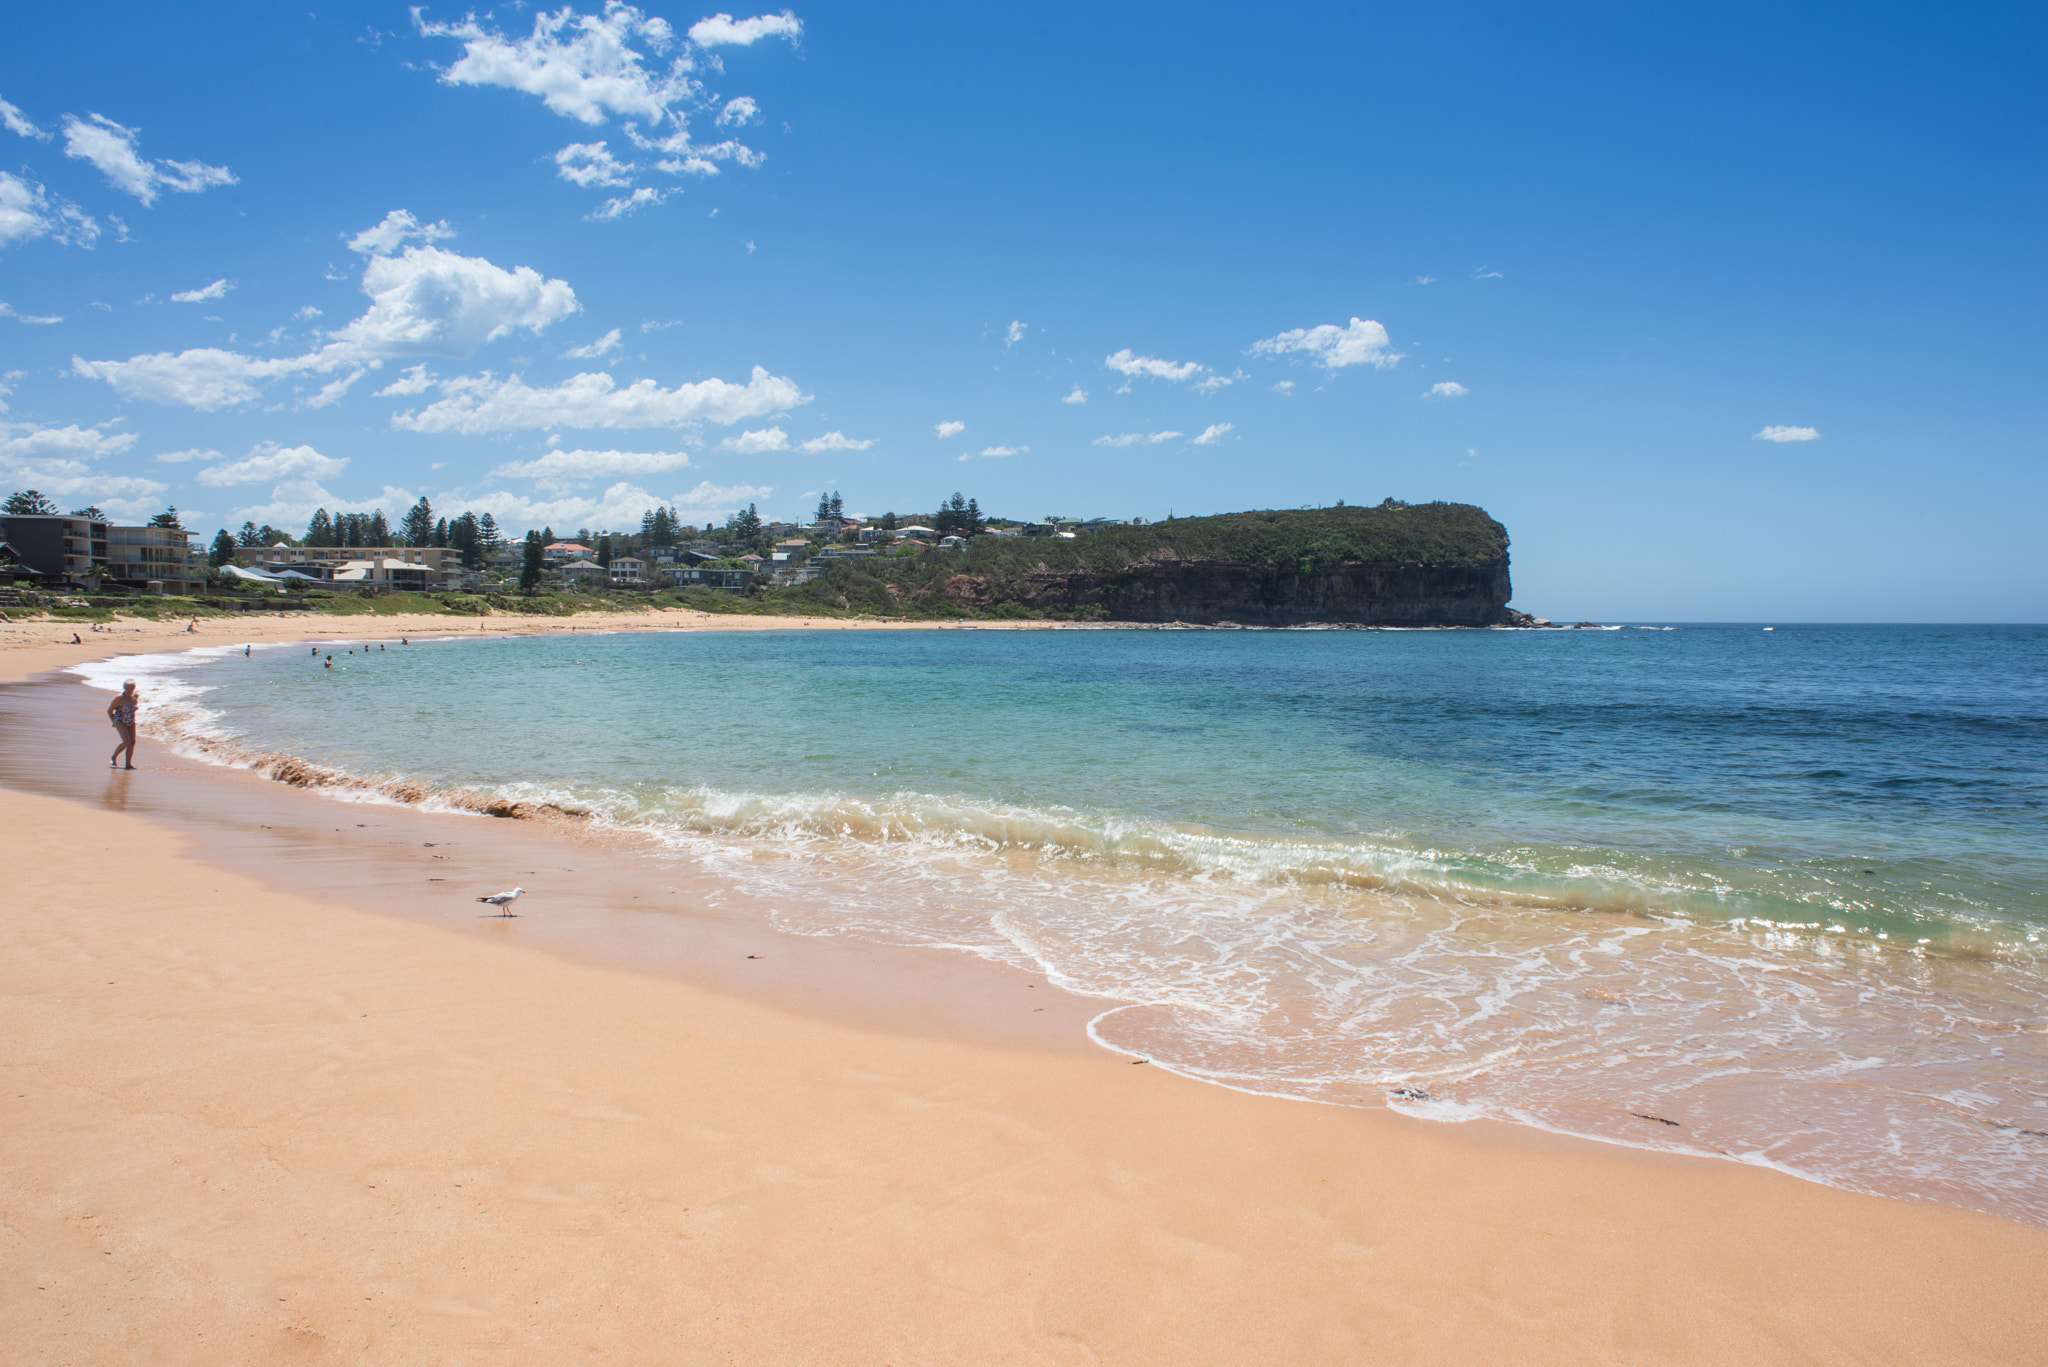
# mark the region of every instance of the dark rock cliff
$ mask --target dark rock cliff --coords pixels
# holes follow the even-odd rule
[[[1307,572],[1210,561],[1179,561],[1133,566],[1114,572],[1042,571],[1008,579],[962,574],[947,579],[940,592],[961,608],[986,608],[1008,600],[1034,611],[1099,613],[1110,620],[1278,626],[1317,623],[1399,626],[1492,626],[1512,623],[1510,569],[1506,557],[1477,565],[1353,563]]]

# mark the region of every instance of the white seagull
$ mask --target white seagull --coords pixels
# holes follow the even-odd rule
[[[495,905],[499,910],[499,914],[508,917],[517,915],[509,909],[523,893],[523,887],[516,886],[509,891],[477,898],[477,902]]]

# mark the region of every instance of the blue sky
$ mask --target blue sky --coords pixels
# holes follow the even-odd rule
[[[924,511],[958,488],[999,514],[1149,516],[1402,498],[1478,502],[1512,531],[1518,605],[1555,618],[2020,621],[2048,619],[2042,363],[2044,12],[2040,6],[1305,5],[1282,13],[1199,6],[808,5],[788,12],[363,5],[15,7],[0,48],[0,482],[136,516],[175,502],[204,531],[250,518],[298,527],[313,507],[490,511],[508,528],[629,526],[657,499],[709,521],[746,502],[789,517],[836,488],[856,512]]]

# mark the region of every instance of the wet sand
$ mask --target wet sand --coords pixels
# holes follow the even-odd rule
[[[573,1354],[630,1362],[2028,1362],[2048,1338],[2048,1233],[1965,1212],[1843,1193],[1750,1167],[1645,1154],[1486,1124],[1441,1127],[1394,1114],[1253,1097],[1176,1077],[1087,1045],[1080,1025],[1102,1005],[962,956],[776,934],[715,886],[543,824],[346,803],[171,759],[145,739],[141,773],[108,773],[101,696],[59,681],[0,695],[0,823],[16,874],[0,916],[0,1336],[19,1360],[57,1362],[558,1362]],[[509,921],[468,900],[509,872],[535,892]],[[0,656],[10,675],[108,652],[42,647]]]

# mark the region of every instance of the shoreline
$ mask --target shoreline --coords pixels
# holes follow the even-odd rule
[[[63,1001],[36,983],[80,961],[80,940],[66,913],[77,908],[105,931],[85,953],[116,985],[158,979],[122,1006],[126,1019],[211,1022],[259,1054],[270,1044],[241,1035],[201,1000],[251,957],[285,963],[313,987],[262,1019],[335,1065],[315,1039],[334,1000],[403,978],[403,995],[386,1014],[437,1023],[429,1034],[385,1041],[384,1053],[356,1056],[342,1095],[273,1112],[304,1069],[299,1060],[271,1056],[245,1080],[214,1079],[214,1087],[234,1089],[238,1120],[189,1132],[185,1162],[253,1180],[278,1144],[295,1145],[331,1181],[293,1205],[287,1223],[320,1227],[324,1208],[354,1209],[362,1190],[339,1175],[350,1156],[334,1150],[326,1125],[352,1134],[380,1124],[423,1137],[395,1159],[413,1184],[394,1232],[419,1252],[407,1265],[408,1293],[373,1291],[373,1301],[398,1295],[398,1340],[379,1340],[349,1297],[333,1294],[293,1322],[271,1307],[300,1305],[252,1291],[252,1268],[223,1272],[227,1264],[254,1258],[226,1247],[250,1239],[288,1262],[305,1255],[268,1209],[246,1209],[199,1240],[215,1269],[180,1294],[212,1296],[214,1318],[162,1301],[107,1303],[94,1313],[103,1331],[132,1334],[136,1315],[155,1316],[161,1333],[201,1331],[212,1345],[231,1323],[249,1335],[286,1334],[277,1343],[355,1343],[350,1360],[398,1360],[425,1350],[512,1349],[514,1360],[549,1361],[568,1345],[521,1322],[515,1298],[464,1254],[468,1245],[424,1236],[450,1219],[447,1191],[424,1176],[450,1144],[469,1155],[468,1189],[496,1181],[493,1198],[458,1219],[470,1239],[493,1241],[515,1262],[552,1266],[544,1280],[569,1275],[594,1219],[609,1239],[653,1240],[635,1259],[612,1260],[578,1313],[585,1328],[601,1323],[613,1351],[638,1361],[695,1360],[691,1354],[647,1352],[630,1317],[608,1317],[601,1300],[631,1300],[651,1323],[676,1323],[661,1297],[674,1294],[679,1255],[656,1248],[687,1233],[654,1235],[590,1208],[579,1231],[554,1230],[543,1257],[529,1256],[533,1229],[518,1225],[515,1186],[529,1161],[546,1168],[550,1191],[574,1195],[596,1161],[626,1203],[648,1212],[661,1203],[558,1132],[564,1122],[535,1078],[503,1078],[463,1094],[485,1112],[555,1136],[543,1163],[529,1151],[494,1158],[472,1118],[437,1093],[434,1079],[449,1075],[447,1059],[421,1071],[444,1029],[471,1041],[466,1064],[491,1066],[500,1043],[482,1039],[455,1008],[490,1007],[501,974],[552,985],[529,1005],[535,1019],[497,1020],[520,1057],[565,1050],[582,1066],[601,1060],[608,1087],[645,1103],[625,1108],[659,1133],[642,1133],[633,1171],[642,1182],[667,1144],[698,1159],[705,1142],[685,1135],[694,1121],[649,1099],[650,1088],[677,1106],[674,1088],[688,1087],[693,1106],[715,1092],[718,1106],[739,1105],[727,1087],[749,1093],[768,1076],[761,1143],[781,1153],[830,1147],[812,1118],[850,1106],[873,1122],[874,1097],[846,1095],[844,1081],[805,1062],[821,1056],[892,1059],[892,1067],[847,1066],[896,1081],[915,1068],[893,1062],[906,1054],[940,1070],[935,1090],[891,1094],[890,1123],[936,1110],[912,1154],[938,1152],[947,1164],[972,1166],[986,1144],[1032,1152],[1024,1166],[1051,1186],[1019,1182],[1014,1165],[981,1171],[948,1201],[931,1201],[927,1174],[901,1152],[838,1153],[817,1169],[778,1159],[783,1176],[762,1179],[749,1157],[718,1148],[721,1191],[746,1193],[746,1209],[773,1188],[777,1217],[764,1229],[723,1228],[720,1258],[741,1255],[751,1271],[721,1281],[729,1300],[698,1302],[692,1329],[725,1323],[734,1305],[768,1336],[750,1340],[755,1358],[790,1357],[799,1343],[821,1361],[852,1361],[893,1354],[895,1360],[1084,1361],[1075,1344],[1114,1361],[1303,1361],[1343,1352],[1398,1351],[1405,1361],[1465,1361],[1490,1351],[1519,1360],[1596,1361],[1651,1355],[1661,1360],[1725,1360],[1728,1342],[1747,1341],[1757,1361],[1908,1360],[1916,1354],[1955,1361],[2017,1362],[2048,1325],[2037,1305],[2048,1286],[2048,1232],[1961,1210],[1858,1195],[1742,1164],[1671,1155],[1490,1122],[1448,1126],[1380,1110],[1314,1105],[1234,1090],[1139,1066],[1076,1037],[1102,1002],[1072,997],[1076,1009],[1020,1032],[1013,1018],[1040,1014],[1012,969],[987,964],[883,1014],[872,1013],[876,964],[895,956],[895,987],[918,983],[945,952],[863,951],[843,940],[810,946],[817,957],[778,986],[741,973],[743,935],[729,925],[688,947],[717,944],[731,966],[719,977],[694,958],[687,973],[648,959],[646,942],[623,943],[616,955],[579,954],[526,936],[539,917],[487,927],[475,921],[427,924],[385,901],[393,883],[372,878],[314,900],[290,888],[293,872],[373,864],[405,845],[415,870],[427,867],[418,830],[454,823],[485,838],[479,860],[499,857],[495,838],[530,845],[532,823],[339,804],[242,772],[179,760],[192,773],[171,776],[216,795],[205,807],[268,801],[293,811],[370,816],[370,823],[343,822],[330,833],[343,839],[234,853],[159,812],[92,810],[81,802],[0,789],[0,814],[31,851],[30,892],[16,911],[0,914],[13,949],[0,1006],[9,1013],[11,1038],[34,1041],[30,1058],[9,1058],[10,1072],[45,1079],[88,1064],[76,1055],[107,1037],[89,981]],[[142,1045],[160,1063],[148,1075],[149,1107],[120,1104],[80,1125],[45,1131],[11,1122],[12,1149],[27,1138],[33,1159],[6,1165],[5,1194],[10,1211],[57,1212],[16,1243],[17,1284],[48,1286],[47,1261],[75,1253],[77,1284],[112,1294],[99,1265],[67,1243],[106,1219],[161,1220],[184,1192],[144,1191],[113,1178],[98,1151],[110,1146],[175,1189],[142,1136],[165,1115],[193,1115],[227,1103],[189,1081],[212,1071],[213,1045],[174,1033],[163,1040],[123,1036],[120,1049]],[[685,1045],[682,1063],[663,1055],[656,1073],[679,1067],[684,1081],[649,1077],[624,1059],[656,1060],[617,1025],[615,1004],[630,999],[635,1011],[693,1022],[676,1040],[715,1037],[719,1047],[703,1054]],[[322,1239],[329,1261],[309,1264],[299,1288],[362,1276],[388,1256],[357,1230],[353,1242],[332,1228]],[[920,1251],[934,1238],[986,1280],[972,1294],[977,1305],[998,1287],[997,1311],[947,1297],[967,1285],[942,1278],[936,1305]],[[151,890],[151,907],[205,884],[225,901],[203,900],[204,921],[158,920],[113,892],[122,873]],[[41,1315],[37,1298],[0,1309],[15,1341],[54,1345],[62,1324]],[[854,1237],[823,1249],[806,1242],[819,1214],[799,1198],[804,1191],[822,1202]],[[709,1198],[667,1179],[665,1217],[682,1229]],[[759,1283],[793,1276],[836,1310],[837,1320]],[[1049,1306],[1093,1306],[1086,1331],[1044,1330]],[[1461,1308],[1454,1332],[1439,1338],[1435,1316],[1448,1278]],[[172,630],[143,647],[152,652],[210,643]],[[561,1294],[527,1274],[518,1295],[555,1304]],[[868,1288],[870,1299],[834,1299],[834,1277]],[[456,1315],[434,1298],[458,1281],[466,1311]],[[84,898],[48,866],[86,869]],[[1167,1190],[1154,1168],[1186,1174],[1194,1190]],[[1883,1247],[1882,1292],[1874,1292],[1868,1252]],[[1303,1244],[1341,1229],[1346,1237],[1304,1253]],[[1705,1296],[1709,1308],[1651,1302]],[[439,965],[430,979],[411,972],[414,960]],[[983,1103],[991,1089],[1009,1099],[991,1113]],[[236,1145],[262,1135],[264,1157]],[[1592,1339],[1581,1310],[1598,1304]],[[1266,1225],[1276,1219],[1292,1233],[1279,1241]],[[168,1247],[151,1247],[149,1257],[176,1262]],[[1719,1340],[1695,1339],[1705,1321]],[[276,1347],[247,1360],[289,1356]],[[365,841],[390,846],[370,859]],[[557,1094],[568,1073],[548,1073]],[[196,1209],[175,1218],[207,1223]],[[169,1275],[159,1264],[143,1280]],[[150,1242],[133,1230],[131,1248]],[[974,1220],[959,1224],[963,1202]],[[90,1226],[76,1211],[92,1206]],[[64,1193],[81,1192],[73,1210]],[[1891,1312],[1870,1318],[1873,1303]],[[1007,995],[992,985],[1012,979]]]

